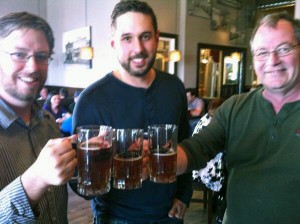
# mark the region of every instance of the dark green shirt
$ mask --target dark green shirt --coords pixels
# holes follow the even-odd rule
[[[227,167],[229,174],[227,190],[227,210],[223,223],[228,224],[264,224],[300,223],[300,101],[285,104],[277,115],[274,111],[272,105],[262,97],[262,88],[251,92],[230,98],[217,110],[210,124],[198,134],[191,138],[182,142],[182,146],[188,155],[189,165],[188,170],[198,169],[204,167],[207,161],[215,156],[218,149],[225,149]]]

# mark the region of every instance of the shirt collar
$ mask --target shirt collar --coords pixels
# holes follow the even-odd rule
[[[7,128],[14,122],[19,119],[20,120],[21,120],[19,117],[4,100],[0,98],[0,118],[1,116],[0,122],[0,126],[4,127],[2,128]],[[31,123],[33,124],[39,121],[44,115],[44,114],[39,105],[37,101],[35,101],[32,106],[32,112]],[[22,120],[22,121],[24,124],[26,123]]]

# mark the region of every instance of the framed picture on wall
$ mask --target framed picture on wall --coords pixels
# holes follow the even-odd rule
[[[241,9],[242,8],[242,4],[241,0],[218,0],[217,2],[220,4],[226,5],[226,6],[238,9]]]
[[[245,26],[241,25],[241,24],[239,25],[237,21],[238,21],[238,17],[231,19],[229,33],[229,40],[231,44],[245,44],[246,42],[246,31]]]
[[[188,0],[188,6],[187,4],[188,10],[188,15],[195,16],[207,19],[210,19],[211,13],[212,4],[211,6],[211,0]]]
[[[230,13],[224,10],[218,9],[219,8],[214,8],[212,9],[211,22],[211,29],[214,30],[219,30],[228,31],[229,27],[230,15]]]
[[[69,31],[63,33],[63,52],[65,55],[64,63],[67,67],[68,68],[88,68],[88,69],[92,68],[92,59],[84,59],[81,55],[82,49],[86,47],[90,47],[91,49],[91,28],[92,27],[88,26],[86,27],[80,28]]]

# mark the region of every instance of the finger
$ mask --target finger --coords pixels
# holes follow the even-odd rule
[[[77,165],[77,160],[75,157],[73,160],[69,162],[65,168],[64,172],[65,170],[66,181],[70,180],[73,177],[76,165]]]
[[[177,209],[177,212],[175,213],[175,217],[179,219],[183,219],[183,213],[181,209]]]
[[[177,213],[175,215],[177,218],[182,219],[183,219],[186,209],[186,207],[184,203],[181,203],[177,205]]]
[[[72,151],[60,157],[60,160],[61,162],[57,168],[57,170],[60,170],[58,175],[60,180],[61,180],[60,183],[64,183],[71,179],[72,178],[77,164],[77,160],[74,156],[75,153],[72,149]]]
[[[54,150],[55,150],[58,155],[61,155],[70,151],[74,151],[72,146],[72,138],[66,137],[67,138],[55,139],[54,143],[57,143],[52,146]]]
[[[146,180],[149,176],[149,171],[148,167],[143,167],[142,170],[142,181]]]
[[[168,214],[169,217],[172,218],[175,216],[176,212],[176,207],[173,205],[171,209]]]
[[[77,137],[77,134],[74,134],[68,137],[67,138],[71,140],[72,143],[76,143],[78,135]]]
[[[73,150],[68,150],[70,151],[66,152],[65,153],[60,155],[60,161],[62,161],[62,166],[65,166],[71,162],[75,159],[76,159],[76,152]]]
[[[63,138],[50,139],[47,143],[46,146],[52,147],[66,142],[69,143],[71,142],[71,138],[67,137]]]

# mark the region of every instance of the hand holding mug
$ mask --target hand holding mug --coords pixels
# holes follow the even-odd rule
[[[77,162],[76,156],[76,152],[72,149],[71,138],[60,138],[58,139],[53,139],[49,140],[40,153],[38,157],[34,163],[24,173],[21,177],[21,181],[29,201],[32,206],[36,206],[38,202],[42,196],[49,186],[54,185],[62,185],[66,183],[72,176],[74,172]]]

